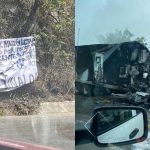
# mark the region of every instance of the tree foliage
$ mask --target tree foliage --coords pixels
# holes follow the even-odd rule
[[[101,35],[97,37],[99,38],[98,39],[104,43],[105,44],[109,44],[107,43],[113,44],[120,43],[124,42],[131,41],[131,39],[133,36],[133,34],[127,29],[123,30],[125,31],[117,30],[116,28],[115,32],[110,33],[106,34],[106,36]]]
[[[148,45],[148,44],[145,37],[141,36],[143,37],[138,37],[134,40],[137,41],[146,46]]]
[[[105,44],[114,44],[126,42],[132,41],[136,41],[140,42],[140,43],[145,45],[146,46],[148,45],[146,41],[145,37],[141,36],[143,37],[132,38],[134,37],[134,34],[127,29],[123,30],[123,31],[116,29],[115,32],[109,33],[105,35],[107,36],[101,35],[100,35],[96,37],[100,40],[99,41],[104,43]]]
[[[45,48],[41,50],[39,50],[39,60],[44,63],[45,58],[44,55],[48,56],[48,55],[52,57],[46,59],[47,61],[48,60],[53,57],[53,60],[49,66],[49,69],[45,69],[45,65],[42,66],[43,72],[46,78],[45,77],[46,82],[50,82],[55,79],[55,83],[60,85],[63,81],[68,83],[67,79],[68,80],[73,83],[74,74],[73,76],[74,66],[73,62],[74,58],[74,44],[73,40],[74,34],[74,27],[73,29],[74,21],[74,13],[73,15],[74,9],[73,0],[41,0],[38,12],[37,21],[38,25],[36,31],[36,35],[39,39],[40,47],[40,49],[43,47]],[[48,64],[46,60],[45,64]]]

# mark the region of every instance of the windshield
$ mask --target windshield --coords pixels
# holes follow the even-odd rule
[[[32,0],[28,1],[14,0],[6,0],[0,2],[0,101],[0,150],[2,145],[3,147],[20,145],[21,149],[25,146],[29,146],[34,149],[39,149],[31,146],[33,144],[48,147],[53,147],[57,149],[73,149],[74,145],[74,93],[73,84],[74,76],[73,71],[74,67],[73,62],[74,55],[73,32],[73,8],[74,10],[73,0],[69,0],[63,1],[59,0],[55,1],[43,0]],[[27,143],[31,143],[31,145],[24,144]],[[21,141],[25,143],[18,143]]]
[[[148,119],[149,117],[150,99],[149,95],[150,81],[149,75],[150,71],[149,58],[150,55],[149,50],[150,44],[149,27],[150,23],[149,14],[149,9],[150,3],[146,0],[143,1],[137,0],[132,1],[128,0],[123,1],[117,0],[96,0],[92,1],[88,0],[75,0],[75,44],[76,52],[75,85],[76,91],[75,95],[76,109],[75,127],[76,131],[84,130],[85,126],[92,116],[93,109],[97,107],[114,105],[117,106],[128,105],[137,106],[141,106],[147,109]],[[99,115],[99,128],[105,130],[108,126],[107,119],[105,118],[112,116],[111,128],[116,126],[117,115],[115,118],[115,111],[108,114],[103,114]],[[76,150],[89,149],[98,149],[100,148],[91,143],[81,145],[76,145]],[[129,145],[122,146],[123,149],[132,149],[137,148],[141,144]],[[125,119],[129,120],[133,117],[130,112],[126,112],[124,116]],[[119,118],[119,124],[124,122]],[[141,143],[143,150],[145,145]]]

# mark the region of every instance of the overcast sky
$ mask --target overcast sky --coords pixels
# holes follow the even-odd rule
[[[124,31],[123,30],[127,29],[132,33],[133,33],[135,37],[139,37],[143,36],[146,38],[148,45],[149,43],[148,47],[150,47],[150,0],[76,0],[75,3],[75,45],[82,45],[97,44],[101,44],[101,40],[96,37],[100,35],[105,35],[109,33],[115,32],[116,29],[120,30]]]

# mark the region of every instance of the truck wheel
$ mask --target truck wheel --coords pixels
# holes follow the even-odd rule
[[[107,89],[104,87],[96,85],[95,87],[94,85],[94,91],[93,89],[94,96],[101,96],[108,95],[106,96],[111,95],[112,91],[111,89]]]
[[[83,85],[82,90],[83,95],[86,96],[92,96],[93,95],[92,92],[93,94],[92,90],[92,86],[90,85]]]

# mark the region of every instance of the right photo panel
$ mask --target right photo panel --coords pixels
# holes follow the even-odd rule
[[[150,123],[149,125],[150,119],[150,33],[149,29],[150,23],[150,1],[144,0],[127,0],[123,1],[119,0],[75,0],[75,150],[97,150],[101,149],[105,150],[110,149],[137,150],[150,149]]]

